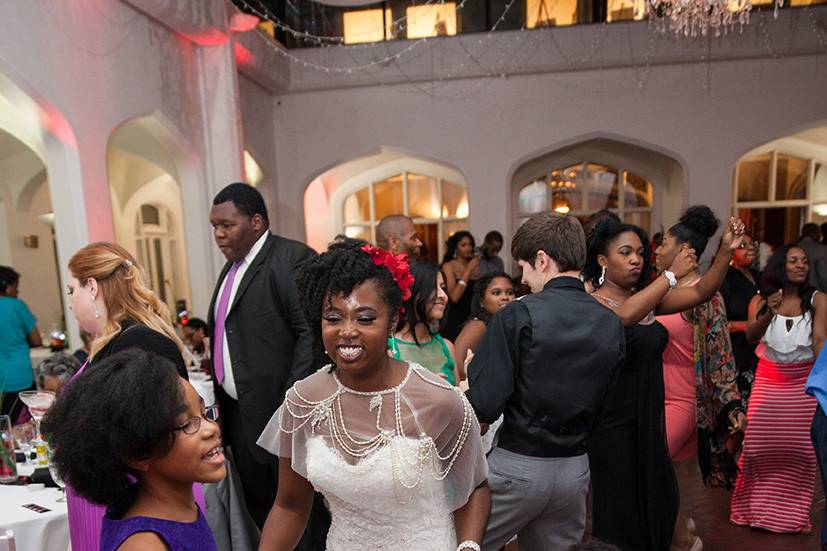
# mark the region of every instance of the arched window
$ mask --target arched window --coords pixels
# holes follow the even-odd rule
[[[138,262],[146,270],[150,286],[171,310],[175,307],[175,298],[181,295],[176,288],[175,265],[179,253],[176,242],[175,225],[167,209],[150,204],[142,204],[138,210],[135,222],[136,245]]]
[[[469,210],[467,191],[462,184],[427,175],[408,172],[404,172],[372,183],[347,195],[342,204],[342,222],[341,233],[349,237],[362,239],[371,242],[376,242],[375,224],[384,217],[393,214],[403,214],[411,217],[416,225],[419,235],[425,246],[423,256],[436,263],[441,258],[445,240],[458,230],[466,229]]]
[[[639,226],[651,233],[653,202],[653,186],[647,179],[622,168],[615,168],[592,162],[583,162],[563,168],[554,168],[545,176],[526,185],[519,191],[517,211],[519,225],[534,213],[551,210],[565,214],[571,214],[583,220],[599,210],[606,209],[616,213],[624,221]]]
[[[775,247],[798,239],[802,225],[806,222],[827,223],[827,165],[814,158],[808,158],[774,150],[764,153],[744,158],[736,166],[734,182],[734,202],[733,211],[744,220],[752,237],[763,240]]]

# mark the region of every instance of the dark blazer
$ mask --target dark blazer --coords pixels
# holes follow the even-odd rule
[[[252,264],[244,274],[226,317],[225,328],[240,411],[244,422],[244,439],[256,459],[264,463],[273,460],[269,453],[258,447],[256,442],[265,426],[284,399],[285,393],[294,382],[311,374],[325,363],[304,318],[294,278],[297,268],[304,262],[316,256],[315,252],[303,243],[287,239],[270,233]],[[208,317],[210,342],[215,344],[214,331],[215,325],[214,312],[219,290],[232,263],[228,262],[223,268],[212,297]],[[211,356],[222,352],[213,350]]]

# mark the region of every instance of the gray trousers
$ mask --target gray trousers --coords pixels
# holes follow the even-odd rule
[[[586,502],[590,476],[587,454],[573,457],[543,458],[524,456],[496,447],[488,455],[489,471],[488,480],[491,492],[492,508],[482,547],[486,551],[498,551],[516,534],[520,549],[528,551],[568,551],[570,547],[581,542],[584,533],[586,518]]]

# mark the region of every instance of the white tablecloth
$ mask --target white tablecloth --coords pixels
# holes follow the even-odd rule
[[[215,404],[215,397],[212,379],[205,373],[201,372],[191,372],[188,373],[189,381],[204,401],[205,406],[209,406]]]
[[[25,486],[16,486],[0,485],[0,532],[4,533],[8,529],[13,529],[17,551],[66,551],[69,547],[69,532],[66,503],[55,501],[63,495],[56,488],[48,488],[37,491],[31,491]],[[35,504],[50,509],[49,513],[38,513],[22,506],[26,504]]]

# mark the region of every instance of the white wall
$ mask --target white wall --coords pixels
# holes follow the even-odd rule
[[[574,59],[599,37],[599,46],[590,62],[570,67],[544,37],[533,50],[504,70],[508,78],[450,78],[450,63],[462,59],[455,38],[435,40],[434,53],[415,56],[404,79],[394,64],[356,75],[325,75],[297,65],[291,67],[291,93],[278,95],[275,120],[279,194],[286,205],[300,205],[306,185],[325,167],[389,146],[448,163],[467,176],[471,206],[470,227],[478,236],[493,228],[511,234],[510,184],[514,171],[530,159],[586,139],[607,137],[637,145],[675,159],[684,172],[685,185],[678,206],[658,210],[652,227],[673,222],[680,209],[692,203],[708,203],[721,218],[729,215],[733,166],[744,153],[767,141],[827,120],[827,54],[811,30],[810,16],[827,22],[827,7],[805,12],[798,10],[764,21],[779,59],[770,55],[755,18],[747,32],[712,41],[705,55],[702,41],[676,41],[660,37],[653,40],[658,46],[647,53],[649,27],[644,23],[540,30],[571,46],[569,55]],[[358,61],[332,50],[300,52],[317,63],[346,65]],[[514,32],[498,38],[498,50],[506,51],[509,39],[516,50],[533,34]],[[291,237],[303,238],[303,224],[296,223],[281,230]],[[672,173],[668,180],[680,189],[680,175]]]

